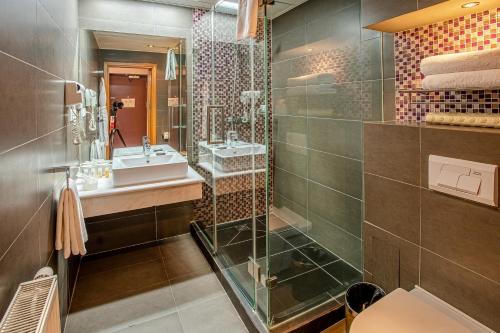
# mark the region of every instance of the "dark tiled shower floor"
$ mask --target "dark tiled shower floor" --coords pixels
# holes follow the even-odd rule
[[[269,233],[270,259],[270,275],[278,277],[277,284],[269,289],[271,305],[270,310],[273,324],[277,324],[306,310],[323,303],[332,300],[340,306],[343,301],[342,295],[350,284],[362,281],[362,274],[344,261],[293,227],[289,226]],[[254,299],[254,282],[247,270],[247,264],[249,257],[253,257],[252,242],[252,220],[242,220],[218,225],[217,230],[217,240],[219,245],[217,257],[237,283],[248,299]],[[266,227],[264,218],[256,218],[256,247],[257,261],[265,272],[266,262]],[[257,307],[262,314],[266,314],[267,289],[259,284],[257,292]],[[213,230],[210,226],[204,230],[205,235],[213,241]]]

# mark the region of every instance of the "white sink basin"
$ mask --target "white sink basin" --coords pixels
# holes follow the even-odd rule
[[[139,155],[143,153],[143,147],[141,146],[137,146],[135,147],[131,147],[117,148],[113,150],[113,157],[117,157],[135,155]],[[165,153],[176,152],[173,148],[168,145],[164,144],[162,145],[152,145],[151,148],[154,152],[160,151],[164,151]]]
[[[121,186],[170,180],[186,177],[188,170],[188,160],[177,152],[172,152],[162,155],[158,155],[154,154],[147,157],[142,154],[123,156],[114,156],[112,167],[113,173],[113,186]]]

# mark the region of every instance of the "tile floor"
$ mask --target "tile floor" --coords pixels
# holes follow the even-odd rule
[[[139,248],[134,248],[115,254],[85,257],[82,261],[65,331],[67,333],[119,332],[123,333],[142,332],[196,333],[225,332],[229,333],[248,332],[221,285],[192,238],[186,235],[178,238],[171,239],[160,244]]]
[[[270,303],[271,323],[276,324],[325,302],[332,302],[332,308],[341,306],[345,290],[352,284],[362,280],[362,274],[357,270],[298,230],[285,223],[281,223],[279,227],[274,228],[269,234],[270,258],[269,262],[271,275],[278,278],[278,284],[269,290],[261,286],[257,291],[257,306],[262,317],[266,317],[267,307],[267,293],[270,293]],[[237,283],[248,299],[255,299],[255,283],[248,271],[247,264],[249,257],[253,257],[252,244],[252,220],[242,220],[218,225],[217,232],[219,249],[217,258]],[[266,263],[266,227],[264,218],[257,218],[256,225],[256,231],[257,261],[264,271]],[[209,227],[203,231],[209,238],[213,236],[213,229]]]

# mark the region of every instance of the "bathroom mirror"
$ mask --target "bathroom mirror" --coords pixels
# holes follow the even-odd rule
[[[111,159],[116,148],[142,147],[143,137],[147,136],[152,146],[159,145],[166,146],[183,154],[187,155],[188,115],[190,99],[187,92],[188,82],[188,67],[186,61],[186,38],[88,30],[82,30],[80,34],[80,52],[86,52],[81,56],[80,79],[96,93],[95,100],[97,104],[86,114],[87,130],[80,146],[80,160]],[[98,125],[89,129],[89,121],[94,121]]]
[[[224,110],[223,106],[207,106],[207,138],[208,144],[215,144],[224,143],[224,125],[225,119]]]

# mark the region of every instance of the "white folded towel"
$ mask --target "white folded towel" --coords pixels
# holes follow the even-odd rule
[[[432,75],[426,76],[422,82],[422,88],[431,90],[436,89],[470,89],[474,88],[483,89],[491,89],[500,87],[500,69],[494,69],[492,70],[488,70],[474,71]]]
[[[500,69],[500,47],[495,49],[451,54],[439,55],[426,58],[421,61],[420,70],[424,75],[431,75],[448,73],[463,72],[476,71],[494,69]]]
[[[257,33],[258,15],[258,0],[239,0],[238,14],[237,19],[237,40],[242,40],[248,38],[255,38]]]
[[[88,239],[88,235],[85,226],[82,207],[78,195],[76,185],[70,178],[69,183],[69,187],[64,186],[64,187],[61,191],[57,212],[56,232],[55,243],[55,250],[64,250],[64,258],[68,259],[71,254],[76,255],[85,255],[86,253],[85,243]]]

